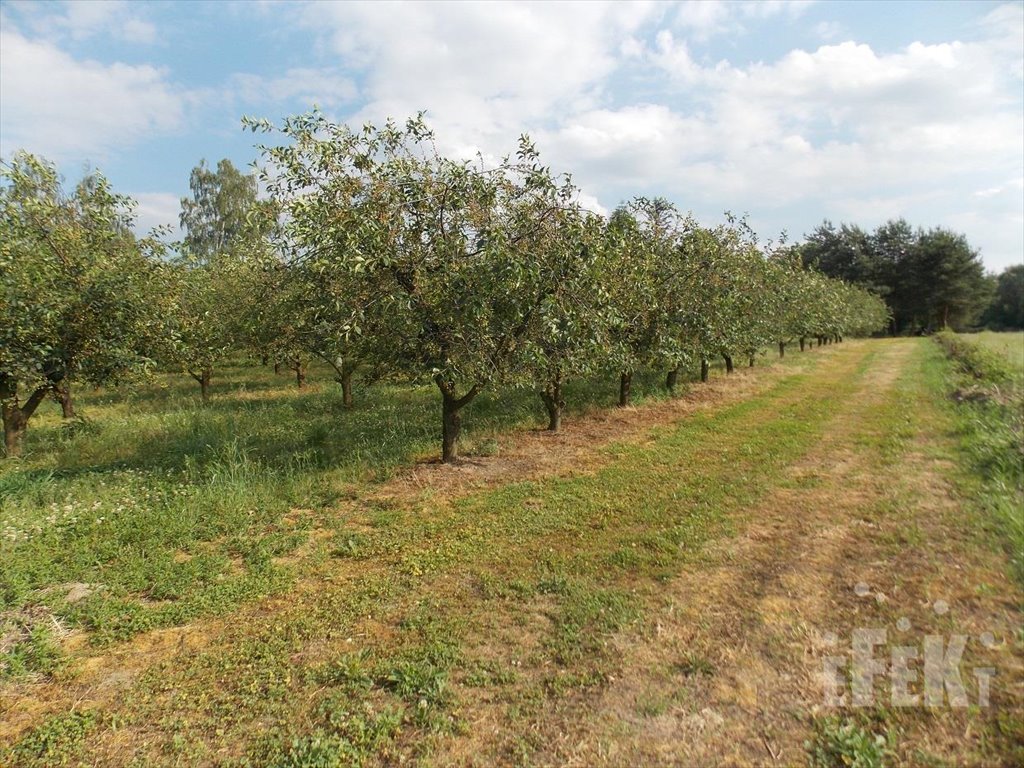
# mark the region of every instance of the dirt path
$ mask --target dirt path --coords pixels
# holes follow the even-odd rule
[[[370,527],[366,510],[378,506],[448,505],[465,496],[513,482],[591,473],[615,459],[605,451],[609,444],[626,445],[651,441],[655,429],[695,415],[719,410],[769,389],[780,381],[797,375],[816,362],[810,354],[802,358],[791,358],[788,365],[740,369],[735,376],[713,376],[708,383],[685,388],[678,398],[647,401],[635,407],[600,409],[566,418],[562,432],[555,434],[542,430],[518,431],[500,436],[498,456],[470,457],[453,467],[427,461],[405,469],[389,481],[364,488],[359,498],[340,505],[325,526],[343,518],[353,530]],[[146,632],[129,641],[103,651],[90,647],[85,632],[73,632],[62,642],[72,664],[59,680],[43,680],[0,685],[0,744],[13,741],[47,716],[83,704],[99,708],[119,699],[125,687],[162,661],[183,654],[194,654],[218,641],[231,626],[272,615],[322,591],[323,568],[309,558],[331,532],[326,526],[313,529],[309,544],[285,559],[301,573],[290,593],[246,606],[230,619],[215,617],[180,626]],[[342,580],[344,566],[335,568],[332,578]],[[365,564],[356,569],[365,576]]]
[[[926,633],[970,635],[964,666],[996,667],[1001,677],[993,686],[992,703],[1004,709],[992,718],[1024,716],[1024,676],[1020,646],[1013,641],[1021,617],[1001,557],[979,547],[954,521],[960,508],[947,478],[949,463],[926,453],[928,443],[941,437],[917,425],[894,456],[880,449],[893,439],[891,414],[903,407],[900,379],[914,373],[908,368],[917,348],[912,341],[891,343],[859,382],[858,390],[831,419],[818,446],[789,468],[787,480],[743,514],[742,533],[709,546],[704,560],[668,584],[640,633],[617,637],[618,673],[597,695],[552,701],[526,723],[539,747],[530,764],[577,766],[674,766],[805,765],[812,717],[838,712],[825,705],[823,659],[849,649],[853,628],[885,628],[893,642],[919,644]],[[986,765],[1008,764],[966,712],[944,706],[930,712],[921,707],[889,711],[886,716],[898,737],[893,757],[910,765],[929,764]],[[884,681],[876,687],[876,712],[889,709],[891,688]],[[996,638],[994,649],[986,649],[977,641],[986,631]],[[874,652],[881,657],[890,649],[887,644]]]
[[[235,764],[258,738],[269,738],[281,765],[294,733],[342,740],[364,764],[633,766],[805,765],[814,719],[838,712],[824,702],[823,659],[848,650],[854,628],[885,628],[891,641],[874,649],[879,658],[895,644],[919,645],[925,634],[970,636],[963,669],[996,668],[989,708],[891,708],[889,684],[879,678],[876,706],[840,712],[892,732],[898,765],[1004,765],[1024,697],[1016,588],[1007,582],[1004,558],[979,541],[949,479],[954,473],[941,414],[919,380],[923,341],[906,340],[817,350],[797,363],[711,382],[674,401],[591,415],[559,437],[523,432],[504,439],[499,457],[450,468],[422,465],[336,512],[342,529],[360,538],[361,555],[332,560],[329,537],[315,537],[294,564],[300,578],[287,594],[244,607],[229,617],[146,635],[100,655],[79,646],[73,677],[6,690],[0,701],[9,738],[50,715],[78,708],[102,712],[106,718],[68,752],[87,764]],[[439,711],[426,717],[419,687],[402,703],[393,671],[439,674],[448,681]],[[405,705],[419,712],[383,742],[366,735],[381,712]],[[322,679],[323,669],[367,658],[359,687]],[[424,648],[458,648],[446,662],[414,656]],[[672,555],[655,556],[671,531],[683,531]],[[678,497],[681,517],[674,529],[663,516]],[[710,523],[690,529],[706,498]],[[616,611],[638,617],[616,623],[601,617]],[[566,626],[578,633],[564,658]],[[629,547],[652,546],[651,563]],[[965,681],[972,702],[979,693],[972,677]]]
[[[795,487],[776,489],[748,512],[745,532],[710,548],[707,562],[669,585],[667,605],[657,618],[655,637],[624,649],[624,677],[595,703],[593,718],[573,724],[551,758],[572,765],[670,763],[686,758],[692,765],[790,763],[801,760],[807,729],[801,715],[818,709],[822,696],[820,657],[827,653],[824,634],[837,631],[837,604],[864,576],[865,534],[872,525],[864,516],[888,491],[885,482],[874,474],[875,457],[855,446],[867,428],[864,416],[889,398],[910,347],[891,347],[875,364],[855,395],[830,422],[818,447],[789,469]],[[647,717],[638,714],[645,701],[679,702],[663,713]],[[686,661],[690,674],[670,674]],[[600,743],[614,743],[614,748],[601,750]]]

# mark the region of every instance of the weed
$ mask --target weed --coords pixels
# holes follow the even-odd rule
[[[400,709],[386,708],[376,712],[368,705],[358,706],[347,692],[334,692],[321,701],[317,708],[316,712],[325,729],[331,736],[344,742],[345,752],[363,759],[376,753],[391,740],[398,731],[403,719],[403,714]]]
[[[463,684],[470,687],[486,688],[510,685],[518,681],[518,675],[514,670],[505,667],[496,661],[491,660],[477,663],[470,667],[463,680]]]
[[[447,670],[428,660],[402,660],[383,673],[380,680],[383,685],[404,699],[420,707],[444,706],[448,703],[449,695]]]
[[[692,653],[687,653],[682,660],[675,665],[675,670],[686,677],[695,677],[699,676],[712,677],[715,673],[715,667],[711,662],[704,658]]]
[[[850,720],[845,720],[835,717],[817,719],[814,724],[815,730],[814,738],[806,744],[813,768],[883,768],[890,753],[887,735],[869,732]]]
[[[548,643],[554,658],[560,664],[570,664],[588,656],[595,655],[601,650],[608,635],[617,630],[636,617],[638,608],[629,595],[612,590],[588,588],[576,583],[564,595],[560,611],[554,616],[554,632]]]
[[[668,699],[655,693],[645,693],[638,699],[636,708],[638,713],[644,717],[659,717],[667,712],[671,703]]]
[[[323,685],[338,686],[351,693],[369,690],[373,684],[373,678],[367,667],[368,655],[365,651],[357,653],[347,654],[332,662],[311,671],[310,677],[315,682]]]
[[[47,623],[50,619],[49,613],[35,615],[29,614],[16,615],[6,620],[0,617],[0,681],[30,673],[46,675],[51,675],[63,667],[65,658],[54,638],[52,632]]]
[[[80,752],[86,735],[97,723],[97,715],[91,711],[72,711],[52,717],[23,737],[9,753],[13,763],[29,768],[39,767],[44,768],[66,765]]]
[[[345,741],[341,738],[318,731],[313,734],[295,738],[284,753],[274,757],[267,756],[266,765],[276,768],[339,768],[352,762]]]
[[[368,545],[368,537],[358,533],[348,532],[339,532],[335,538],[338,542],[331,550],[331,556],[339,558],[344,558],[359,559],[365,556]]]
[[[562,696],[568,692],[597,687],[605,684],[609,678],[602,670],[593,668],[581,669],[583,670],[569,672],[562,670],[546,679],[544,683],[545,690],[552,696]]]

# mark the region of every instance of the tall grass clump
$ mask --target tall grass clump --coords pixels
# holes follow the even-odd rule
[[[981,485],[980,502],[990,514],[1006,544],[1016,577],[1024,584],[1024,490],[1024,381],[1005,356],[956,334],[944,331],[935,337],[955,366],[950,386],[952,397],[957,403],[957,426],[961,447]]]

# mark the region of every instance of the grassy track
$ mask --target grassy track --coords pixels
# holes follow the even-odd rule
[[[346,488],[299,471],[265,520],[233,522],[223,534],[194,531],[250,500],[196,514],[180,543],[169,542],[164,562],[187,568],[204,553],[227,558],[201,590],[183,577],[185,595],[137,595],[137,584],[122,587],[146,611],[169,611],[162,620],[114,632],[99,624],[64,641],[71,658],[41,679],[15,678],[0,688],[8,761],[18,765],[82,764],[147,765],[370,765],[418,761],[428,765],[795,765],[874,748],[874,735],[886,738],[885,760],[904,765],[1011,765],[1022,736],[1020,597],[952,439],[956,416],[945,396],[948,368],[936,344],[919,340],[848,343],[795,357],[784,366],[716,382],[683,398],[577,424],[582,440],[521,434],[502,441],[498,455],[467,468],[424,468],[373,487],[348,475]],[[893,708],[882,680],[874,707],[838,710],[824,706],[819,670],[858,627],[882,627],[907,644],[930,634],[971,636],[963,666],[997,669],[988,707]],[[286,542],[251,559],[222,544],[232,536]],[[257,481],[284,484],[282,476],[262,477],[267,464],[236,479],[241,494]],[[216,588],[254,575],[268,580],[226,598]],[[41,585],[27,575],[17,605],[25,611]],[[314,505],[303,501],[312,488],[328,489]],[[210,595],[233,603],[204,611]],[[173,613],[190,594],[199,607]],[[977,680],[967,675],[968,695],[977,700]],[[545,463],[538,452],[562,455]]]

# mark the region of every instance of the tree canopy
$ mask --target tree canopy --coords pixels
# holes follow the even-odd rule
[[[962,235],[943,228],[914,230],[905,220],[888,221],[869,234],[855,225],[842,224],[837,228],[827,220],[809,234],[799,250],[805,264],[816,268],[827,275],[859,285],[884,298],[892,312],[892,329],[894,333],[950,326],[959,328],[973,324],[989,302],[990,289],[979,254]]]
[[[705,379],[711,358],[723,358],[730,373],[737,355],[752,365],[765,348],[813,338],[820,344],[879,329],[889,317],[882,301],[865,290],[804,266],[811,258],[851,280],[886,274],[873,239],[853,231],[819,233],[817,258],[805,251],[762,245],[744,220],[729,216],[718,226],[703,226],[661,197],[635,197],[606,218],[583,208],[569,174],[552,172],[526,135],[504,159],[454,158],[441,154],[422,116],[352,129],[314,111],[281,122],[246,121],[251,128],[271,135],[260,174],[266,196],[259,198],[257,180],[222,160],[213,171],[203,161],[191,173],[191,196],[182,200],[183,240],[169,259],[157,241],[132,235],[132,200],[115,194],[100,174],[90,174],[70,193],[64,191],[53,165],[21,154],[4,170],[2,257],[4,293],[0,381],[10,454],[41,399],[71,378],[103,384],[158,363],[193,375],[206,402],[214,369],[225,359],[240,353],[287,364],[303,387],[308,361],[316,357],[334,369],[346,407],[353,407],[352,376],[431,382],[441,395],[442,460],[456,461],[463,410],[487,387],[531,387],[541,396],[552,430],[560,428],[567,379],[609,372],[619,377],[619,405],[629,405],[632,377],[638,369],[661,369],[671,391],[681,370],[699,362]],[[947,257],[967,245],[948,233],[932,232],[914,242],[914,263],[940,262],[951,286],[969,278],[973,256]],[[956,316],[969,310],[959,294],[936,283],[930,298]],[[901,242],[898,226],[885,246]],[[837,251],[848,234],[857,243]]]
[[[993,298],[983,317],[984,322],[997,330],[1012,329],[1024,329],[1024,264],[1018,264],[1006,268],[994,281]]]
[[[87,174],[71,191],[65,190],[55,166],[30,154],[17,153],[9,164],[0,165],[0,265],[0,386],[7,455],[16,454],[27,423],[47,394],[71,380],[99,384],[115,382],[149,365],[162,332],[161,295],[162,246],[155,238],[137,239],[132,232],[134,202],[113,192],[108,181],[98,173]]]

